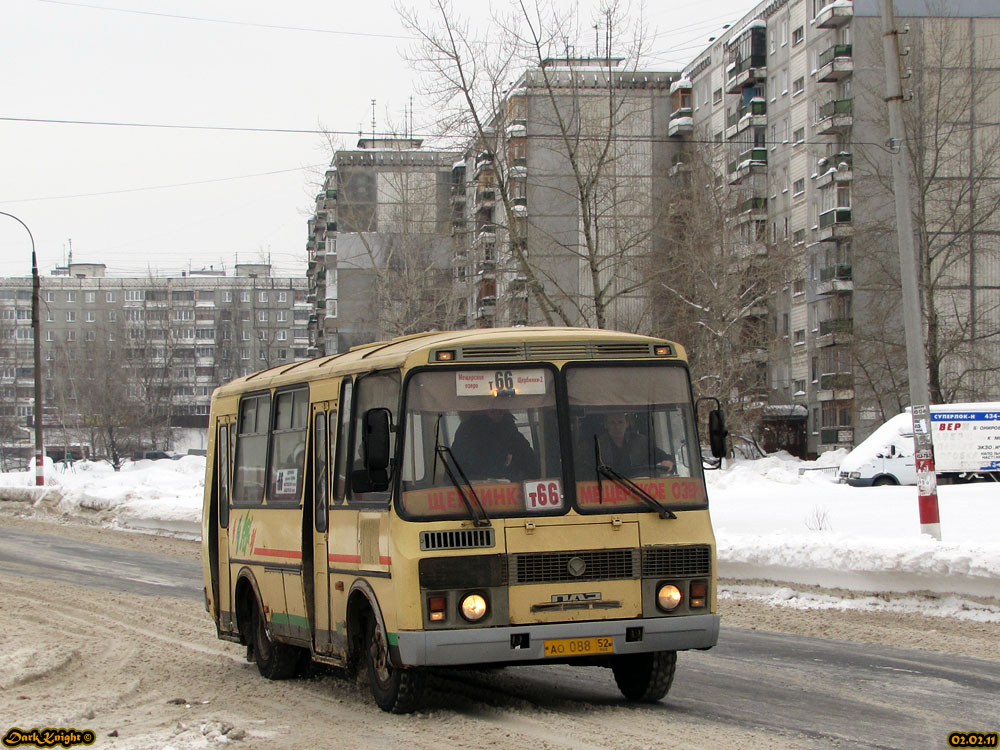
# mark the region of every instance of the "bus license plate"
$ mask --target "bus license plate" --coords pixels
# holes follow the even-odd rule
[[[586,637],[582,638],[556,639],[544,641],[544,656],[549,657],[563,657],[610,653],[614,652],[613,637]]]

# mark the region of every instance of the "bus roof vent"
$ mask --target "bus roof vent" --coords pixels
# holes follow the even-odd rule
[[[652,356],[652,344],[641,342],[634,343],[630,342],[596,343],[596,357],[601,358],[634,357],[645,357]]]
[[[480,528],[476,529],[458,529],[431,531],[424,531],[420,533],[420,547],[421,551],[456,549],[491,548],[495,546],[495,533],[493,528]]]
[[[541,343],[528,343],[528,359],[589,359],[593,356],[589,344],[585,342],[541,342]]]
[[[469,346],[461,347],[458,352],[457,360],[511,360],[515,359],[520,360],[525,358],[523,344],[508,344]]]

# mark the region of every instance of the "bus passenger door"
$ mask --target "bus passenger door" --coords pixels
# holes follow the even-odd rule
[[[331,630],[328,551],[330,482],[330,424],[336,429],[336,411],[325,411],[326,403],[314,405],[313,421],[311,493],[312,499],[312,584],[313,599],[312,603],[314,650],[319,653],[332,651]]]
[[[231,499],[231,466],[233,438],[230,433],[236,425],[227,417],[220,417],[217,424],[215,459],[215,483],[217,491],[218,505],[214,531],[217,541],[217,559],[212,561],[217,581],[217,588],[214,594],[219,613],[220,630],[233,633],[236,629],[234,614],[229,545],[229,515]]]

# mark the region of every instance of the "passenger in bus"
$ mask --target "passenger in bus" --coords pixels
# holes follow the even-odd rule
[[[602,430],[596,434],[597,442],[596,448],[594,442],[594,433],[590,433],[577,450],[578,468],[582,468],[585,476],[596,472],[597,451],[599,451],[601,463],[626,476],[672,475],[676,473],[674,457],[653,445],[651,456],[647,437],[638,434],[630,429],[627,414],[618,412],[608,414],[603,419]]]
[[[513,415],[502,409],[491,409],[486,411],[476,412],[464,418],[457,430],[451,448],[453,456],[461,469],[470,480],[483,479],[501,479],[511,481],[521,481],[539,478],[538,462],[530,443],[517,428]]]

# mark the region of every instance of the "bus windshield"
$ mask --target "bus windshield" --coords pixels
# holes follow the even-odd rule
[[[556,371],[536,365],[532,367],[421,372],[410,379],[407,386],[401,504],[402,514],[412,517],[466,517],[474,514],[469,504],[489,517],[565,512],[555,392]]]
[[[647,510],[658,505],[675,508],[704,507],[706,502],[699,449],[686,370],[668,365],[650,366],[611,365],[607,366],[575,366],[567,369],[566,375],[574,465],[577,510],[584,513]]]

